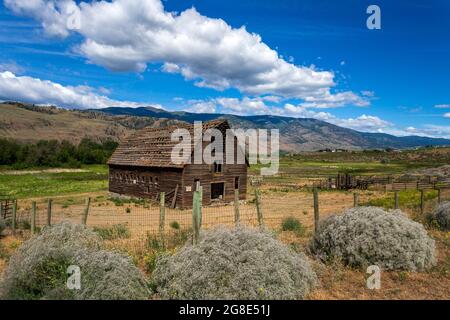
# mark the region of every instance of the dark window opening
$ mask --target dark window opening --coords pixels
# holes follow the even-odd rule
[[[194,182],[194,191],[198,191],[200,186],[200,181],[199,179],[195,179]]]
[[[221,173],[222,171],[222,164],[220,163],[214,162],[213,165],[213,172],[216,173]]]
[[[214,157],[216,153],[216,152],[215,148],[212,148],[211,152],[211,156]],[[211,139],[211,144],[213,144],[215,140],[215,136],[212,136]]]
[[[221,183],[212,183],[211,186],[211,200],[216,199],[223,199],[224,193],[224,184],[223,182]]]
[[[235,177],[234,182],[234,189],[239,189],[239,177]]]

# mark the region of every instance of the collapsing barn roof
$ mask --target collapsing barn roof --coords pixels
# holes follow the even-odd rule
[[[179,124],[181,125],[171,126],[160,128],[146,128],[138,131],[124,139],[112,155],[108,162],[109,165],[156,167],[162,167],[183,168],[185,163],[177,164],[172,162],[171,154],[174,147],[180,141],[171,141],[171,134],[177,129],[188,129],[192,138],[194,135],[194,124]],[[227,120],[213,120],[202,124],[204,133],[207,129],[215,128],[220,130],[224,133],[226,129],[230,128]]]

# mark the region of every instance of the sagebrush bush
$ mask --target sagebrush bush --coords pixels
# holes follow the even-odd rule
[[[432,217],[436,222],[440,228],[447,231],[450,230],[450,201],[448,201],[442,203],[436,207],[432,214]]]
[[[435,241],[430,238],[422,225],[409,219],[405,214],[398,210],[387,212],[380,208],[372,207],[356,207],[345,211],[340,215],[333,215],[320,222],[318,229],[311,242],[310,246],[311,252],[323,261],[340,260],[350,266],[363,267],[371,265],[376,265],[385,270],[399,270],[422,271],[427,269],[435,264]]]
[[[194,246],[188,244],[171,256],[165,256],[158,259],[153,276],[153,284],[156,291],[162,298],[171,299],[303,299],[316,284],[317,278],[306,257],[302,254],[295,253],[268,233],[242,228],[233,229],[219,228],[203,233],[199,243]]]
[[[9,261],[0,286],[0,298],[5,299],[144,299],[149,296],[146,284],[142,274],[127,256],[117,253],[103,250],[101,240],[97,234],[81,225],[74,225],[66,222],[48,228],[44,228],[42,233],[30,239],[17,249]],[[71,264],[80,267],[81,275],[81,290],[69,290],[66,285],[68,276],[67,269]]]

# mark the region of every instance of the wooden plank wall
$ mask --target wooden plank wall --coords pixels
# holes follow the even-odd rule
[[[127,195],[145,199],[157,200],[156,199],[160,192],[165,192],[167,193],[174,190],[177,184],[181,186],[182,180],[182,169],[170,168],[155,168],[133,167],[122,167],[110,165],[109,184],[109,191],[123,195]],[[177,198],[177,202],[182,200],[180,193]]]

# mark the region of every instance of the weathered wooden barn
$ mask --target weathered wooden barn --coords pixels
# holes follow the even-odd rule
[[[247,158],[244,164],[230,164],[218,161],[207,165],[203,160],[201,164],[188,163],[172,163],[171,154],[174,147],[178,142],[171,139],[172,132],[178,128],[187,129],[193,138],[195,126],[187,124],[160,128],[145,128],[124,139],[108,161],[109,169],[109,191],[116,194],[154,200],[158,200],[160,192],[165,192],[166,204],[173,207],[188,208],[192,207],[193,192],[198,186],[202,186],[203,194],[203,205],[208,205],[215,201],[224,201],[229,202],[234,200],[235,189],[239,189],[239,199],[245,199],[247,184],[247,169],[248,165]],[[215,120],[203,123],[202,131],[212,128],[220,130],[223,136],[223,152],[227,152],[225,143],[227,132],[230,127],[226,120]],[[234,159],[237,159],[238,152],[246,152],[237,146],[237,140],[234,138]],[[211,142],[202,142],[202,152],[207,145]],[[192,150],[194,150],[194,143],[192,138]]]

